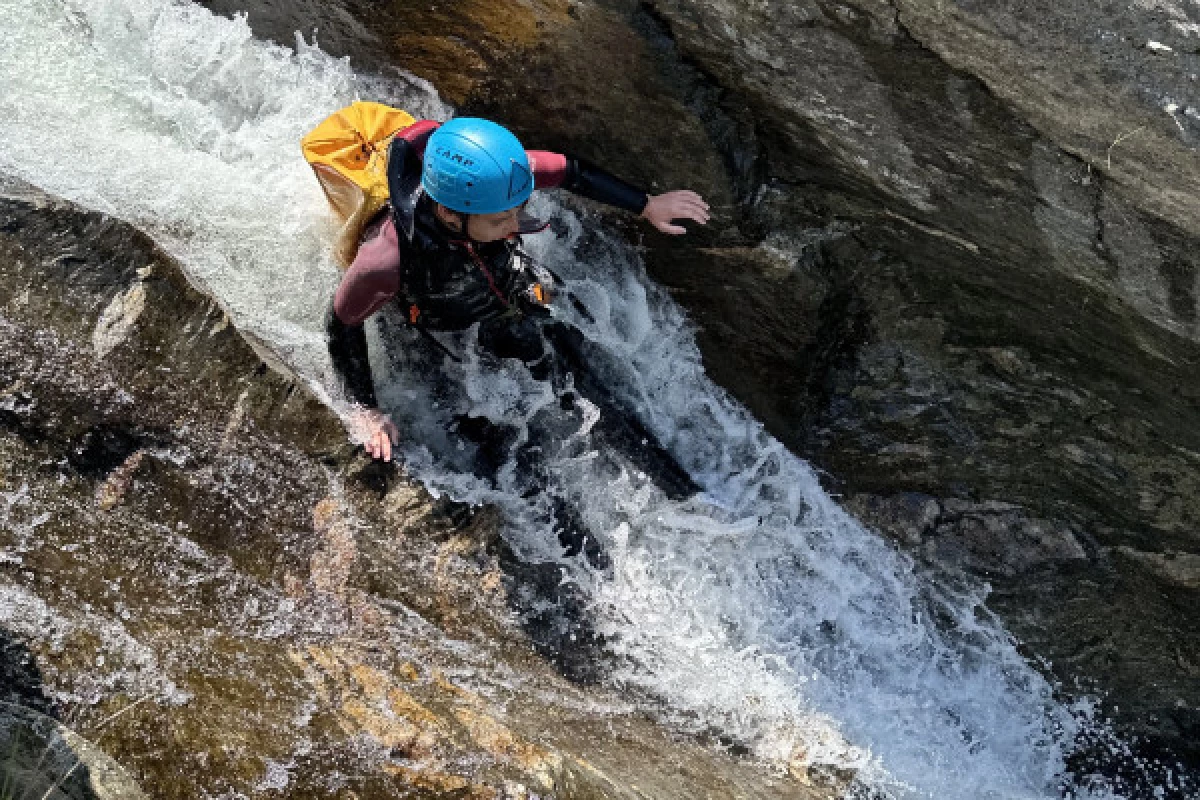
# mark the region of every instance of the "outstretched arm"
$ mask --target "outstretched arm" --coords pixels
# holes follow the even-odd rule
[[[641,215],[662,232],[675,235],[687,233],[683,226],[675,224],[676,220],[690,220],[705,225],[710,219],[709,206],[698,193],[688,190],[678,190],[652,196],[583,159],[548,151],[532,150],[527,152],[534,175],[536,189],[562,188],[600,202],[628,210]],[[400,134],[416,148],[419,156],[423,156],[424,148],[430,136],[441,123],[429,120],[422,120],[407,128]]]
[[[687,229],[675,224],[675,220],[688,219],[705,225],[709,219],[709,207],[700,195],[690,190],[673,191],[658,195],[649,195],[583,159],[546,151],[527,151],[534,171],[536,188],[563,188],[594,200],[638,213],[662,232],[676,235],[685,233]]]

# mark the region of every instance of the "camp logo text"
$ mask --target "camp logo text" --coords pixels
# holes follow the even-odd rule
[[[470,167],[475,166],[475,162],[470,158],[461,154],[446,146],[438,146],[435,151],[437,155],[441,157],[459,164],[465,167]]]

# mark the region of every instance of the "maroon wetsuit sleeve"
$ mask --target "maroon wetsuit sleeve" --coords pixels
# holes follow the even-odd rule
[[[418,156],[422,157],[430,136],[442,123],[431,120],[422,120],[417,122],[400,132],[399,136],[409,142],[414,148]]]
[[[531,150],[526,152],[534,175],[536,189],[551,189],[561,187],[567,175],[568,161],[565,155],[548,151]]]
[[[398,293],[400,286],[400,259],[397,233],[390,213],[384,219],[375,235],[363,242],[353,263],[343,276],[334,297],[334,312],[340,321],[348,325],[359,325]]]
[[[392,216],[383,215],[382,221],[372,225],[351,267],[344,275],[335,293],[326,321],[327,343],[332,365],[347,399],[367,408],[376,407],[376,400],[363,321],[396,295],[400,287],[400,256]]]

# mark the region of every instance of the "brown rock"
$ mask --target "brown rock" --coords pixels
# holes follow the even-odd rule
[[[520,787],[564,786],[562,796],[623,797],[633,784],[655,786],[655,797],[682,798],[704,793],[768,798],[817,796],[695,741],[675,740],[641,714],[587,711],[622,706],[602,689],[575,687],[535,655],[499,598],[482,597],[477,587],[496,563],[474,562],[489,533],[486,513],[455,523],[403,478],[354,456],[339,420],[291,377],[270,367],[163,253],[131,228],[0,178],[0,337],[0,385],[11,387],[0,412],[0,476],[21,493],[21,502],[0,505],[0,552],[0,591],[6,612],[4,631],[30,659],[21,686],[5,686],[6,695],[74,717],[84,727],[106,721],[104,747],[159,798],[190,798],[205,794],[329,796],[332,791],[369,800],[407,792],[430,796],[522,797]],[[144,304],[133,325],[98,359],[92,340],[98,319],[135,283],[144,284]],[[452,614],[418,611],[435,591]],[[95,500],[121,495],[124,499],[103,512]],[[487,698],[504,697],[502,711]]]

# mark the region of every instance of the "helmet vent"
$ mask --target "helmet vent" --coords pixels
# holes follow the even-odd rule
[[[532,178],[532,173],[523,165],[512,159],[510,166],[509,197],[519,197],[523,195],[527,195],[531,190]]]

